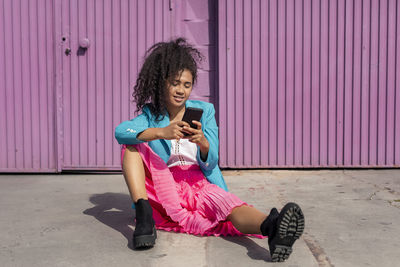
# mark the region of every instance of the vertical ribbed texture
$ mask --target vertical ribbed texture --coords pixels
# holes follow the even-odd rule
[[[220,138],[220,166],[225,167],[328,167],[344,166],[367,167],[399,166],[400,162],[400,28],[400,4],[395,0],[321,0],[219,0],[217,17],[214,13],[215,7],[204,1],[174,1],[170,12],[168,0],[88,0],[84,1],[72,0],[2,0],[0,4],[0,149],[0,171],[21,171],[44,172],[66,169],[118,169],[119,148],[113,136],[114,127],[120,122],[135,116],[131,93],[145,50],[154,42],[168,39],[174,33],[185,36],[203,50],[209,60],[203,67],[194,97],[214,102],[214,46],[218,44],[218,94]],[[89,38],[91,44],[88,50],[78,52],[80,38]],[[218,41],[212,25],[218,16]],[[63,52],[69,47],[73,53],[68,56]]]
[[[395,167],[400,165],[400,70],[400,4],[395,0],[378,1],[324,0],[220,0],[218,9],[219,35],[219,113],[220,139],[220,167],[227,167],[355,167]]]
[[[114,137],[114,128],[123,121],[133,118],[136,107],[132,100],[133,87],[146,50],[156,42],[169,39],[170,33],[170,18],[168,4],[168,0],[138,0],[134,1],[126,0],[113,1],[109,0],[100,1],[90,0],[82,1],[78,0],[60,1],[61,9],[60,31],[56,31],[57,43],[61,43],[59,50],[62,74],[59,81],[62,85],[61,91],[62,99],[62,109],[59,113],[62,123],[59,130],[60,140],[64,141],[58,156],[62,158],[62,169],[90,169],[97,170],[120,169],[119,157],[120,153],[120,147]],[[86,51],[79,48],[79,43],[82,38],[89,38],[90,46]],[[64,52],[66,48],[70,48],[72,52],[68,57]],[[63,36],[66,40],[62,41]]]
[[[54,36],[53,0],[2,0],[0,4],[0,150],[0,171],[21,172],[54,172],[56,168],[55,140],[54,85]]]
[[[201,101],[211,102],[216,104],[216,93],[217,87],[216,78],[217,37],[216,39],[217,29],[217,1],[201,0],[180,0],[178,1],[174,1],[175,5],[174,7],[175,13],[174,17],[175,29],[175,36],[182,36],[187,38],[188,42],[194,45],[204,56],[204,61],[200,66],[198,73],[198,79],[191,93],[190,99],[203,100]]]

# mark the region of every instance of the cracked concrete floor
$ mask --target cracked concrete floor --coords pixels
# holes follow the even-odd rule
[[[245,201],[266,212],[275,206],[279,208],[289,201],[295,201],[302,207],[306,220],[305,234],[294,244],[294,251],[286,263],[270,263],[267,240],[244,237],[202,237],[160,231],[156,246],[151,250],[135,251],[130,249],[133,230],[132,219],[133,215],[127,190],[121,174],[20,175],[6,174],[0,175],[0,261],[2,266],[168,266],[347,266],[396,266],[398,259],[398,244],[400,213],[400,169],[382,169],[378,170],[280,170],[223,171],[230,190]]]

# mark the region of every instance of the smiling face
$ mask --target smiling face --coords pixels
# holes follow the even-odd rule
[[[177,109],[184,107],[186,101],[189,97],[192,90],[193,82],[193,76],[189,70],[184,69],[172,82],[167,82],[167,86],[166,103],[168,109]]]

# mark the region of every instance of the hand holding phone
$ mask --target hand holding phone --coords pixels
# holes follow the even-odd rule
[[[183,116],[182,121],[189,123],[190,127],[196,129],[197,129],[197,126],[191,122],[194,120],[199,121],[200,121],[203,111],[203,110],[199,108],[187,107]],[[189,134],[185,133],[184,134],[185,136],[189,136]]]

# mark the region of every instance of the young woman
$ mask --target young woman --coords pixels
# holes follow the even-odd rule
[[[251,234],[262,238],[268,236],[269,249],[273,261],[283,261],[289,257],[293,244],[302,234],[304,227],[304,216],[299,206],[294,203],[287,203],[279,213],[275,207],[267,215],[244,202],[228,191],[218,164],[219,139],[214,106],[209,103],[189,99],[193,86],[196,81],[198,64],[202,57],[199,51],[179,37],[174,41],[157,43],[150,48],[134,88],[134,98],[140,115],[131,120],[122,123],[116,127],[115,136],[122,148],[121,162],[125,179],[132,199],[136,208],[136,225],[133,237],[134,248],[150,247],[155,244],[156,228],[168,231],[183,232],[198,235],[240,235]],[[204,109],[200,121],[192,121],[198,128],[191,128],[187,122],[181,121],[187,107],[194,107]]]

